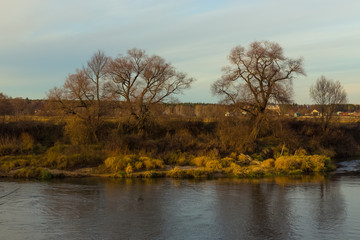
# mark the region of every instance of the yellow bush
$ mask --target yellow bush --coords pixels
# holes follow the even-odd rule
[[[263,162],[261,162],[260,166],[261,164],[261,167],[269,168],[273,168],[275,165],[275,160],[273,159],[268,159],[264,160]]]
[[[144,168],[144,163],[139,161],[135,163],[134,166],[135,170],[140,170]]]
[[[163,169],[164,168],[164,164],[163,160],[155,159],[153,159],[154,165],[155,163],[155,168],[159,169]]]
[[[176,164],[180,166],[185,166],[189,164],[189,163],[185,156],[181,156],[177,159]]]
[[[126,174],[131,175],[133,173],[133,169],[130,163],[129,162],[125,170]]]
[[[239,177],[244,176],[244,168],[238,165],[239,164],[231,163],[230,167],[231,171],[234,175]]]
[[[107,168],[113,168],[113,165],[114,167],[116,161],[116,157],[107,157],[109,158],[105,159],[104,163]]]
[[[302,158],[304,157],[298,156],[282,156],[278,158],[277,158],[275,162],[275,168],[276,170],[288,172],[288,171],[300,169],[302,165]]]
[[[303,171],[310,172],[324,172],[329,170],[333,170],[334,167],[332,163],[331,162],[330,158],[322,155],[310,155],[312,156],[308,156],[303,163],[302,168]]]
[[[150,159],[146,159],[145,161],[144,159],[144,164],[146,169],[148,170],[155,169],[156,167],[155,162]]]
[[[305,150],[306,149],[300,148],[296,150],[294,154],[294,155],[303,156],[307,155],[307,151]]]
[[[235,159],[237,155],[235,152],[232,152],[229,156],[229,158]]]
[[[266,171],[266,169],[258,165],[259,166],[252,166],[248,167],[246,173],[247,171],[247,176],[250,177],[261,177],[265,175]]]
[[[117,171],[125,170],[129,162],[129,159],[124,157],[117,156],[115,157],[109,157],[106,159],[105,159],[104,163],[106,167],[107,168],[111,169],[111,170],[116,172]]]
[[[205,165],[207,169],[214,170],[218,170],[222,168],[221,163],[217,160],[209,160],[211,161],[207,161]]]
[[[129,165],[130,167],[131,165],[131,171],[135,171],[134,170],[138,171],[143,169],[150,170],[156,169],[160,169],[164,168],[164,163],[162,160],[156,159],[152,159],[148,157],[143,156],[139,157],[135,155],[124,155],[126,156],[121,156],[111,157],[107,158],[104,162],[105,167],[113,171],[123,171],[127,172],[127,169],[130,169]]]
[[[205,156],[200,156],[202,157],[196,157],[191,160],[192,165],[194,165],[199,167],[203,167],[207,164],[205,163],[211,159]]]
[[[328,171],[333,169],[333,165],[331,162],[330,158],[322,155],[312,155],[308,156],[302,155],[295,155],[293,156],[283,156],[276,159],[275,164],[275,169],[284,172],[290,172],[294,173],[294,172],[298,173],[305,172],[309,173],[312,172],[321,172]]]
[[[231,163],[235,162],[235,159],[230,157],[226,157],[221,159],[221,163],[222,167],[229,167]]]
[[[167,173],[168,178],[169,177],[178,178],[185,178],[187,174],[186,173],[186,172],[182,170],[177,167],[174,168]]]
[[[250,164],[253,159],[249,156],[244,154],[240,154],[238,157],[238,163],[242,166],[246,166]]]

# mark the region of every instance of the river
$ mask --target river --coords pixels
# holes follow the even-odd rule
[[[360,175],[354,174],[335,174],[328,177],[320,176],[311,177],[275,178],[252,180],[226,179],[196,181],[192,180],[162,179],[143,180],[139,179],[102,179],[90,178],[43,181],[20,181],[0,179],[0,239],[358,239],[360,235]]]

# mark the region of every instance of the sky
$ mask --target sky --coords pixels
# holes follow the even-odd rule
[[[107,56],[115,57],[135,47],[143,49],[150,55],[156,54],[171,62],[176,69],[183,72],[196,79],[191,88],[178,97],[181,102],[215,103],[220,99],[211,94],[210,85],[222,76],[221,68],[228,65],[228,56],[231,49],[238,45],[246,47],[252,42],[266,40],[279,43],[283,48],[285,56],[291,58],[303,57],[306,76],[298,77],[293,81],[294,93],[294,102],[301,104],[310,104],[309,89],[321,75],[341,82],[348,94],[349,103],[360,104],[360,0],[215,0],[91,0],[0,0],[0,91],[9,96],[43,100],[49,90],[64,83],[67,76],[83,66],[97,50],[103,50]]]

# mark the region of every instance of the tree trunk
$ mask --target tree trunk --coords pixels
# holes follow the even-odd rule
[[[263,124],[265,120],[265,116],[263,112],[261,113],[260,113],[255,117],[254,118],[252,126],[252,129],[249,136],[249,141],[251,142],[255,142],[258,138],[260,134],[260,131],[263,126]]]

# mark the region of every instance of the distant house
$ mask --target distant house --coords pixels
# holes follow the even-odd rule
[[[233,116],[233,113],[231,112],[226,112],[225,115],[225,117],[228,117]]]
[[[280,106],[278,105],[268,105],[267,107],[266,105],[266,110],[272,111],[275,112],[280,115]]]
[[[311,116],[320,116],[319,110],[318,112],[315,108],[311,113]]]

